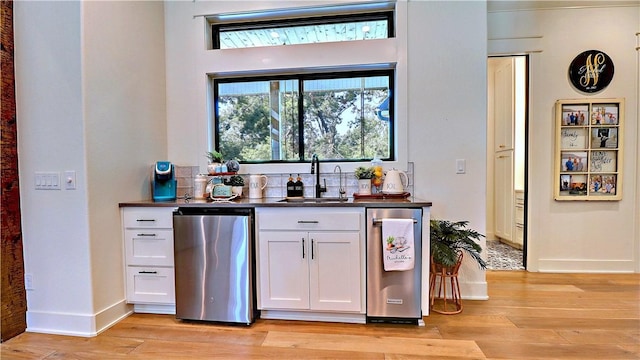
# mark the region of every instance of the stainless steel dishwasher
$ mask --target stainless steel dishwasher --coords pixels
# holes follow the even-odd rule
[[[367,208],[367,322],[381,322],[419,324],[422,319],[421,304],[421,289],[422,245],[421,241],[422,235],[422,208]],[[413,219],[414,269],[403,271],[384,271],[383,260],[382,224],[384,219]]]
[[[180,207],[173,213],[175,269],[176,318],[187,320],[199,320],[251,324],[255,318],[255,311],[253,236],[253,210],[244,208],[198,208]]]

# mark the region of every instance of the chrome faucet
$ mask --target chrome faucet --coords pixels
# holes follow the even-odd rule
[[[339,172],[339,198],[342,199],[346,192],[344,189],[342,181],[342,171],[340,166],[338,165],[336,165],[334,169],[334,173],[335,173],[337,169]]]
[[[318,156],[314,153],[312,156],[311,163],[311,169],[310,173],[312,174],[316,174],[315,189],[315,196],[316,198],[320,198],[322,193],[327,191],[326,184],[326,179],[323,181],[325,181],[325,185],[323,188],[320,184],[320,167],[319,160]]]

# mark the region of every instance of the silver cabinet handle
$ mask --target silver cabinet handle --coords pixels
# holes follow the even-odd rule
[[[314,253],[314,247],[315,243],[314,239],[311,239],[311,257],[312,255],[311,259],[313,260],[315,256]]]
[[[154,222],[157,220],[153,219],[138,219],[135,221],[140,222]]]
[[[141,233],[137,234],[137,236],[144,237],[154,237],[157,235],[155,234],[148,234]]]
[[[301,224],[318,224],[319,222],[320,221],[312,220],[298,220],[298,223]]]
[[[305,240],[306,239],[302,238],[302,258],[304,259],[306,255],[305,254]]]
[[[155,271],[139,271],[139,274],[156,274],[159,272]]]

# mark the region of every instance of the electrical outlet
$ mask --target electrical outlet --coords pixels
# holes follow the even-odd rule
[[[464,174],[466,171],[466,163],[465,159],[456,159],[456,173],[459,174]]]
[[[25,289],[28,290],[33,290],[33,279],[32,274],[25,274]]]

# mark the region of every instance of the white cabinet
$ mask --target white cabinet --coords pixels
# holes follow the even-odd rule
[[[524,245],[524,208],[525,204],[524,199],[524,194],[523,190],[515,190],[515,232],[513,240],[513,245],[519,249],[523,249]]]
[[[513,150],[497,152],[495,158],[494,198],[495,235],[503,240],[512,241],[514,222],[514,193],[513,189],[514,185],[513,172]]]
[[[513,69],[514,65],[514,60],[506,57],[497,67],[494,74],[494,151],[514,150],[514,116],[515,104],[514,100],[515,92],[515,81]]]
[[[122,209],[122,218],[124,226],[123,232],[126,272],[126,297],[128,303],[137,304],[160,304],[175,305],[175,298],[172,216],[173,207],[131,207]]]
[[[332,208],[265,209],[256,210],[258,233],[258,259],[259,309],[270,309],[304,310],[338,312],[363,312],[363,294],[364,284],[362,267],[364,259],[362,255],[363,247],[362,231],[364,214],[362,209],[345,210]]]

